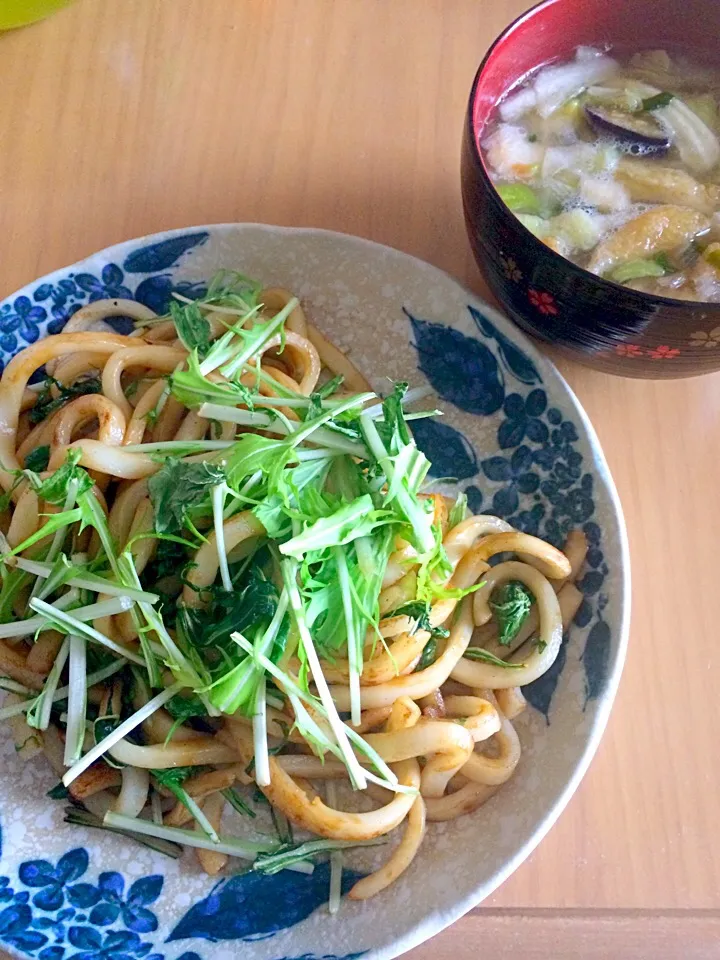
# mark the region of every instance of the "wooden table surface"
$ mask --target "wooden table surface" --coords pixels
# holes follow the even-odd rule
[[[220,221],[256,221],[337,229],[395,246],[441,267],[481,294],[485,291],[465,238],[459,191],[459,144],[467,96],[477,63],[496,34],[528,4],[523,0],[82,0],[43,23],[0,37],[0,295],[114,242],[167,228]],[[720,718],[715,682],[720,674],[718,553],[720,509],[716,484],[720,447],[720,376],[658,383],[615,379],[565,362],[560,367],[587,409],[604,446],[627,516],[633,564],[633,613],[628,661],[607,732],[589,773],[561,819],[533,856],[481,907],[411,955],[416,960],[471,960],[481,948],[485,957],[675,958],[720,957],[720,832],[717,828],[720,770],[715,739]]]

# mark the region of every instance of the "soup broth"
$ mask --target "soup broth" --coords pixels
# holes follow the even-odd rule
[[[644,292],[686,300],[720,302],[720,73],[663,50],[643,51],[622,59],[605,50],[580,46],[571,61],[543,67],[502,99],[480,145],[488,168],[503,201],[530,231],[554,250],[597,275]]]

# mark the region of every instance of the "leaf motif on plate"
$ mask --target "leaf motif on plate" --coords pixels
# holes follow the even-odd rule
[[[49,941],[47,936],[36,931],[28,929],[32,921],[32,913],[27,904],[20,903],[9,906],[0,912],[0,940],[15,947],[19,950],[30,951],[45,945]]]
[[[603,572],[596,570],[588,570],[578,581],[577,585],[585,596],[593,596],[597,594],[602,587],[604,579]]]
[[[419,360],[419,367],[442,398],[468,413],[487,415],[494,413],[501,407],[505,394],[501,371],[493,354],[483,343],[443,324],[417,319],[403,308],[411,323]]]
[[[160,315],[167,313],[172,294],[176,292],[193,299],[204,296],[207,289],[205,284],[182,282],[174,284],[168,274],[159,274],[142,280],[135,291],[134,298]]]
[[[487,416],[476,439],[475,429],[463,421],[463,434],[443,418],[412,423],[419,444],[435,462],[434,475],[454,474],[463,482],[472,510],[504,513],[515,526],[561,544],[570,528],[583,525],[591,547],[579,584],[584,594],[572,638],[584,652],[580,660],[571,648],[568,683],[555,694],[568,656],[566,637],[550,672],[525,688],[528,701],[548,719],[566,693],[581,726],[582,685],[574,672],[584,675],[586,704],[604,693],[613,652],[614,615],[603,612],[608,597],[602,592],[609,574],[603,551],[615,562],[605,527],[596,524],[595,468],[583,475],[582,429],[566,418],[561,388],[542,385],[541,368],[503,330],[464,297],[455,301],[466,332],[405,312],[413,332],[404,344],[405,320],[391,348],[398,348],[404,367],[417,349],[417,364],[443,398],[462,411]],[[256,952],[249,942],[267,940],[259,949],[271,960],[358,960],[362,953],[325,953],[357,945],[351,927],[340,928],[345,945],[332,947],[319,937],[303,946],[278,944],[275,934],[307,919],[315,911],[319,923],[328,892],[328,866],[319,864],[313,876],[246,874],[209,882],[200,903],[189,902],[170,937],[177,944],[143,942],[166,918],[160,878],[96,872],[83,852],[61,850],[34,853],[51,858],[20,863],[11,877],[0,877],[0,942],[9,949],[30,953],[39,960],[72,960],[81,950],[89,960],[167,960],[165,950],[178,960],[201,960],[194,947],[208,960],[219,950],[243,956]],[[133,297],[163,315],[174,291],[194,298],[207,292],[204,284],[176,280],[174,266],[216,232],[194,230],[170,237],[147,238],[136,244],[123,263],[108,263],[101,257],[69,269],[60,280],[44,281],[0,305],[0,348],[6,352],[2,359],[48,332],[58,333],[72,313],[89,301],[109,297]],[[345,890],[357,879],[347,871],[344,878]],[[208,941],[231,941],[229,945],[211,946]],[[96,869],[109,866],[99,855]],[[597,618],[610,616],[610,627]],[[174,882],[164,897],[174,896]]]
[[[494,493],[492,504],[492,513],[502,518],[506,518],[517,512],[519,505],[519,497],[516,484],[511,484]]]
[[[586,696],[585,707],[589,701],[599,697],[606,685],[611,646],[611,632],[608,624],[603,620],[598,620],[591,629],[588,635],[582,657],[585,674],[585,692]]]
[[[195,937],[211,941],[262,939],[302,921],[327,900],[329,879],[329,863],[322,863],[309,875],[283,871],[273,875],[250,872],[232,877],[217,884],[206,898],[194,904],[169,934],[168,942]],[[342,875],[344,893],[362,876],[347,869]]]
[[[156,271],[166,270],[174,266],[180,257],[190,249],[206,242],[210,234],[203,230],[202,232],[184,234],[141,247],[131,252],[126,258],[122,266],[127,272],[136,273],[148,273]]]
[[[462,433],[441,420],[429,418],[409,422],[417,445],[431,462],[428,476],[447,478],[452,477],[458,480],[468,479],[478,474],[478,461],[473,447]]]
[[[357,960],[366,955],[368,951],[360,951],[341,956],[333,954],[328,954],[318,955],[314,953],[308,953],[298,956],[277,958],[277,960]]]
[[[475,514],[479,514],[482,512],[483,494],[481,490],[476,485],[470,485],[465,488],[465,493],[468,499],[468,505],[471,512]]]
[[[536,680],[522,688],[522,693],[531,705],[545,717],[547,725],[549,721],[549,711],[556,688],[566,662],[568,635],[566,634],[563,639],[558,655],[549,669]]]
[[[496,341],[503,364],[506,370],[521,382],[529,385],[541,383],[542,379],[535,365],[528,355],[494,325],[485,315],[475,308],[468,305],[469,313],[483,335]]]

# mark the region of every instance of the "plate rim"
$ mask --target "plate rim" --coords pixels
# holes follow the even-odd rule
[[[289,226],[250,221],[229,221],[207,224],[197,224],[158,231],[112,244],[32,280],[0,299],[0,306],[45,283],[49,283],[97,258],[116,258],[122,251],[198,231],[213,233],[252,229],[283,235],[318,235],[366,248],[376,254],[412,261],[415,267],[450,281],[461,290],[470,302],[482,308],[512,341],[518,342],[546,374],[562,388],[586,435],[595,469],[606,488],[609,505],[617,527],[619,551],[619,625],[617,651],[609,670],[605,687],[590,721],[585,743],[571,776],[531,836],[491,879],[475,887],[474,891],[458,900],[452,907],[429,914],[408,931],[362,954],[363,960],[391,960],[428,940],[451,925],[493,893],[535,850],[559,818],[584,777],[600,744],[616,697],[628,650],[631,607],[631,566],[628,533],[620,498],[603,449],[594,426],[577,396],[550,358],[541,352],[538,346],[497,307],[485,300],[452,274],[410,253],[364,237],[324,228]],[[3,941],[1,948],[18,957],[27,957]],[[173,269],[177,268],[188,254],[183,254]]]

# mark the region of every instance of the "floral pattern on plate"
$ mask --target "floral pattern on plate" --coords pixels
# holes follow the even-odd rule
[[[387,377],[417,381],[424,375],[435,390],[443,417],[413,422],[417,443],[431,456],[435,478],[455,476],[473,508],[503,515],[515,526],[560,544],[571,527],[582,526],[591,547],[579,585],[585,597],[552,670],[524,690],[533,707],[520,724],[524,755],[517,777],[502,790],[502,801],[454,824],[433,826],[416,865],[380,899],[367,904],[344,902],[339,920],[326,912],[327,865],[320,865],[312,876],[238,874],[215,881],[200,874],[190,856],[177,863],[103,834],[62,825],[61,806],[44,798],[52,776],[40,763],[24,768],[7,741],[0,740],[6,775],[0,787],[0,814],[6,842],[0,860],[0,941],[12,952],[47,960],[303,960],[386,960],[433,934],[489,893],[509,868],[527,854],[558,813],[601,733],[623,660],[627,615],[623,604],[626,546],[613,488],[591,428],[560,377],[507,321],[437,270],[394,251],[338,234],[247,225],[228,225],[173,232],[120,245],[28,286],[0,304],[0,362],[47,334],[58,333],[80,305],[105,297],[136,300],[162,313],[174,291],[193,298],[204,292],[208,278],[219,268],[238,268],[270,285],[286,285],[301,297],[312,319],[347,351],[380,391],[387,388]],[[366,873],[378,861],[373,850],[357,868]],[[539,290],[537,308],[551,310],[555,304]],[[426,867],[453,862],[451,885],[443,870]],[[493,837],[493,843],[476,844],[477,830]],[[119,317],[113,324],[122,333],[130,324]],[[517,263],[506,263],[516,280]]]

